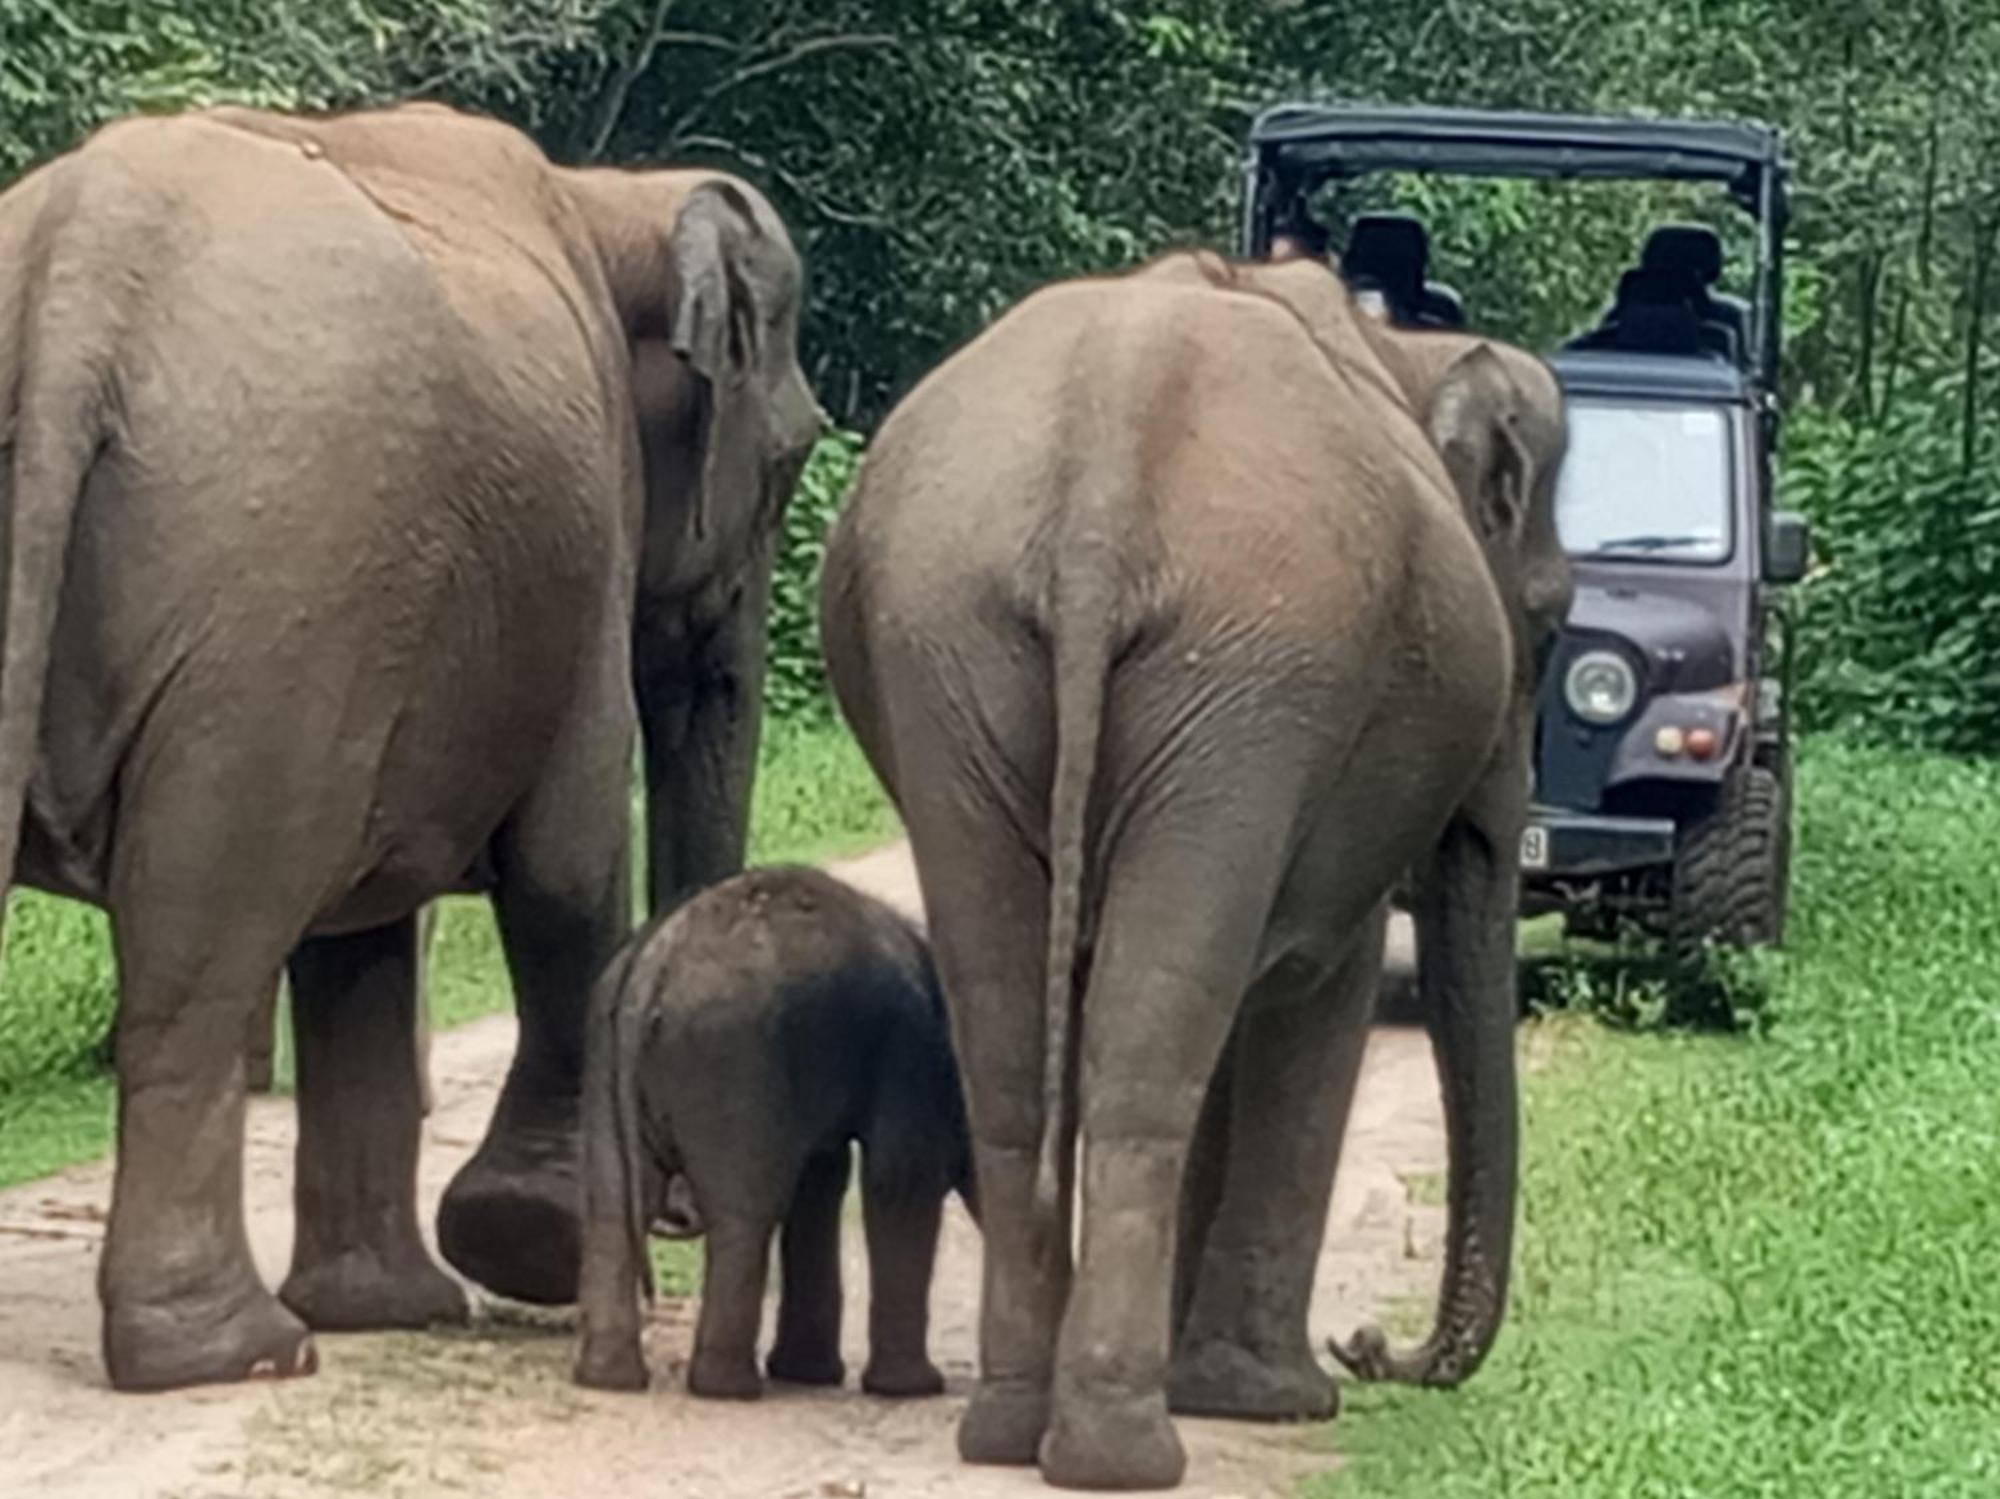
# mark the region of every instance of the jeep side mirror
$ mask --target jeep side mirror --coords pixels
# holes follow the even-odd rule
[[[1808,571],[1811,556],[1810,525],[1804,516],[1794,511],[1774,511],[1770,516],[1766,539],[1763,573],[1766,581],[1775,584],[1790,584],[1800,582]]]

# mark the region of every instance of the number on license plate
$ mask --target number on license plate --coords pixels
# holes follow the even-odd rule
[[[1524,870],[1545,870],[1549,864],[1549,847],[1547,829],[1537,826],[1525,828],[1522,840],[1520,862]]]

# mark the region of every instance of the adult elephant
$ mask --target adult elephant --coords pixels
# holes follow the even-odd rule
[[[107,906],[119,964],[117,1173],[100,1277],[107,1372],[118,1389],[148,1389],[311,1370],[311,1328],[405,1326],[464,1315],[463,1294],[424,1250],[414,1212],[419,1110],[413,1005],[418,909],[454,888],[491,890],[522,1016],[520,1047],[485,1141],[446,1193],[439,1234],[450,1260],[495,1290],[540,1301],[573,1298],[577,1267],[576,1117],[585,994],[630,925],[628,815],[635,679],[655,791],[655,878],[690,885],[735,864],[754,742],[763,608],[774,527],[820,417],[794,358],[800,264],[772,209],[744,185],[712,174],[557,170],[517,131],[431,105],[313,120],[228,109],[114,124],[0,196],[0,514],[7,516],[0,694],[0,876]],[[295,1004],[300,1122],[294,1262],[277,1298],[258,1279],[241,1216],[246,1026],[288,963]]]
[[[1169,1487],[1185,1467],[1167,1404],[1246,1416],[1331,1409],[1331,1384],[1313,1361],[1304,1320],[1316,1247],[1374,998],[1388,898],[1412,867],[1453,1140],[1452,1288],[1434,1344],[1469,1349],[1491,1341],[1507,1276],[1515,1162],[1511,963],[1516,853],[1527,793],[1535,654],[1567,609],[1569,574],[1552,522],[1552,486],[1564,443],[1560,395],[1545,366],[1501,346],[1467,343],[1442,368],[1386,363],[1341,285],[1323,266],[1231,267],[1209,256],[1174,256],[1127,275],[1038,292],[934,373],[886,421],[829,545],[821,610],[837,697],[908,825],[964,1069],[986,1228],[980,1383],[959,1429],[960,1452],[974,1462],[1035,1463],[1059,1486]],[[1184,1170],[1199,1129],[1209,1169],[1188,1179],[1182,1296],[1171,1285]],[[1070,1203],[1081,1126],[1081,1258],[1071,1267]]]

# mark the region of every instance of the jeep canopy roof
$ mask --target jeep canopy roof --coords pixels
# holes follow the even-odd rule
[[[1323,184],[1383,172],[1573,180],[1666,180],[1716,183],[1759,221],[1754,368],[1767,393],[1775,390],[1786,197],[1781,137],[1769,126],[1731,121],[1682,121],[1320,103],[1285,103],[1263,111],[1250,131],[1243,248],[1252,255],[1266,254],[1277,214]]]

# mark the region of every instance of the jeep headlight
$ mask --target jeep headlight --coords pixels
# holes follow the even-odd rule
[[[1635,672],[1622,655],[1614,651],[1598,649],[1584,652],[1571,663],[1565,675],[1564,694],[1567,705],[1577,717],[1592,725],[1607,726],[1620,722],[1632,712],[1638,698],[1638,682]]]

